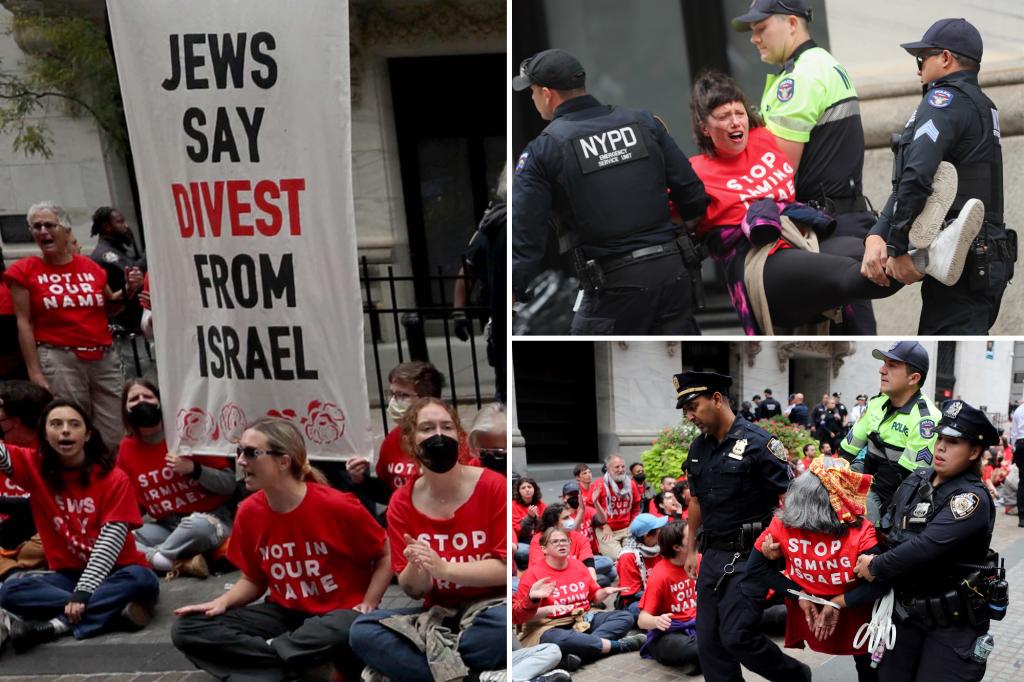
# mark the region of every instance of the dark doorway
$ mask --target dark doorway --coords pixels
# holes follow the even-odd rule
[[[422,279],[429,275],[457,276],[464,250],[492,196],[496,179],[506,159],[506,81],[494,77],[505,69],[505,56],[501,54],[390,59],[389,69],[412,267],[417,306],[440,305],[451,300],[451,291],[440,291]],[[470,84],[473,93],[467,96],[452,84],[456,82]]]

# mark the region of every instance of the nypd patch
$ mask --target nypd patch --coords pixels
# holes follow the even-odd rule
[[[967,518],[972,515],[979,506],[980,500],[978,496],[974,493],[962,493],[952,497],[949,504],[952,513],[955,519],[960,520]]]
[[[109,263],[117,263],[119,259],[118,255],[111,251],[107,251],[102,256],[103,260]]]
[[[915,462],[923,462],[927,465],[931,465],[933,460],[933,454],[926,448],[922,448],[917,454],[915,458]]]
[[[786,451],[785,447],[779,439],[772,437],[766,445],[767,449],[778,459],[783,462],[787,462]]]
[[[939,108],[947,108],[952,101],[954,97],[953,93],[946,89],[939,88],[930,92],[927,101],[932,107]]]
[[[935,421],[928,419],[921,421],[919,427],[919,431],[922,438],[929,439],[933,437],[935,428]]]
[[[778,101],[783,102],[789,101],[793,98],[795,90],[795,81],[791,78],[786,78],[778,84],[776,93]]]
[[[529,157],[529,152],[523,152],[519,158],[516,165],[515,171],[515,175],[519,175],[524,170]]]

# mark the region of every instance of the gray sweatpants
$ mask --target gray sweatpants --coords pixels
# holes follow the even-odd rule
[[[158,552],[171,561],[188,558],[214,549],[222,543],[230,531],[230,527],[214,515],[206,513],[193,513],[177,521],[177,517],[156,522],[147,522],[133,532],[139,549],[151,563],[153,554]]]

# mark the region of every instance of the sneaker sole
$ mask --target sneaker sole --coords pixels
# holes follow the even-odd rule
[[[914,221],[909,232],[909,243],[912,248],[926,248],[932,243],[939,233],[944,223],[945,218],[955,198],[958,180],[957,172],[954,166],[948,162],[941,162],[938,167],[932,180],[932,192],[929,196],[921,212]]]
[[[970,199],[964,206],[956,220],[961,220],[964,226],[959,240],[955,246],[949,269],[940,277],[932,276],[946,286],[954,286],[961,276],[973,241],[979,232],[984,219],[984,206],[980,200]]]

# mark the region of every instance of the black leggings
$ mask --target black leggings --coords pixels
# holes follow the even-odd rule
[[[822,252],[816,253],[793,248],[780,250],[767,258],[764,270],[764,287],[773,324],[779,327],[793,327],[818,322],[823,311],[843,306],[857,299],[877,299],[891,296],[903,286],[893,279],[887,288],[876,284],[860,274],[863,245],[859,239],[852,237],[833,237],[821,243]]]

